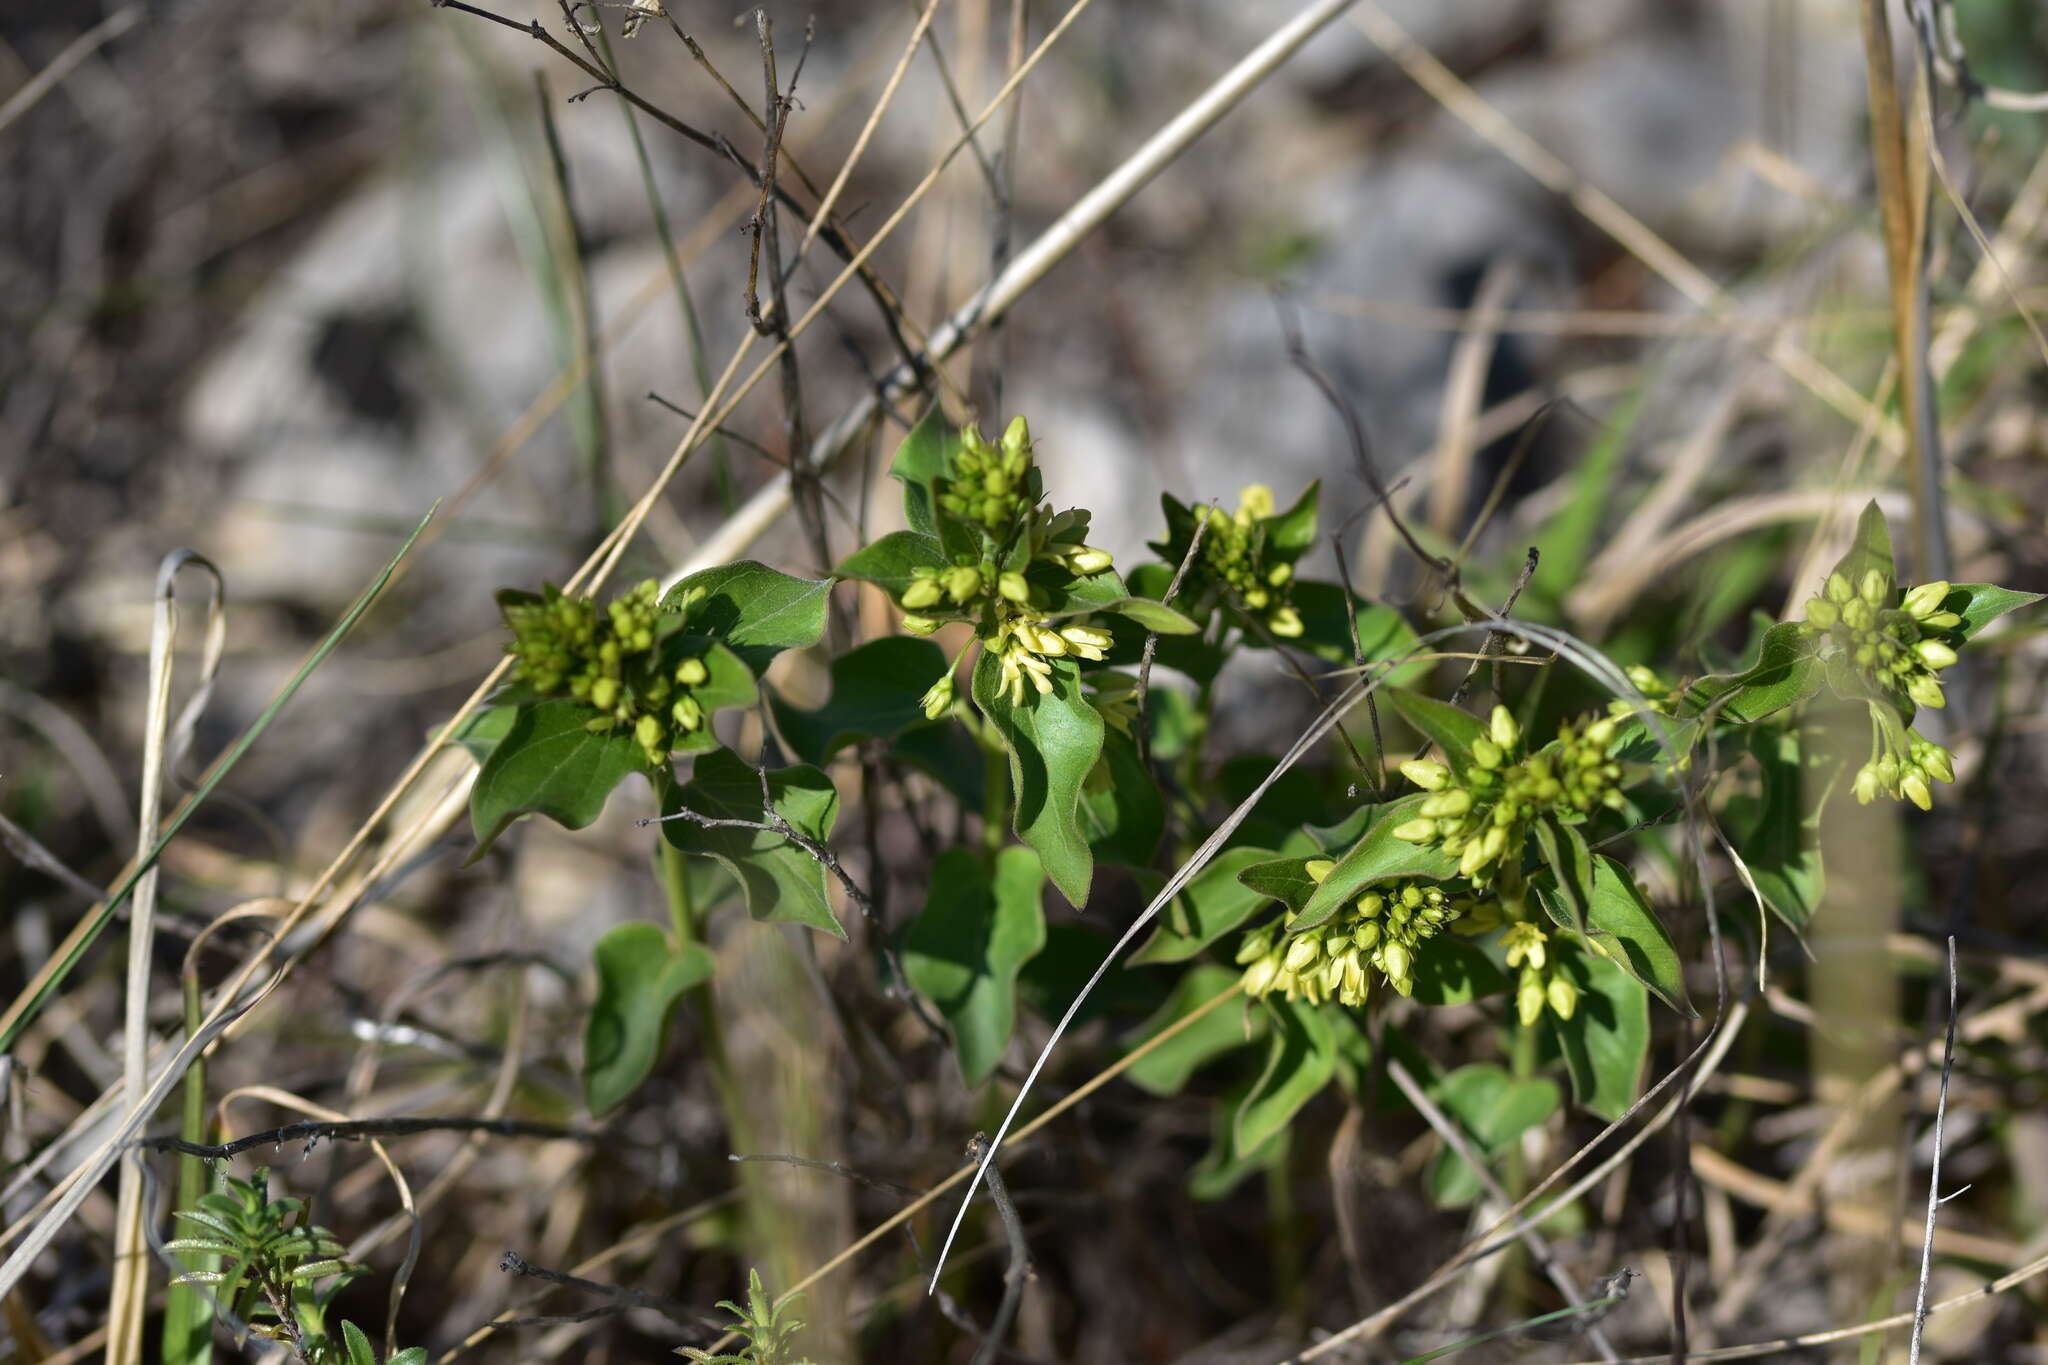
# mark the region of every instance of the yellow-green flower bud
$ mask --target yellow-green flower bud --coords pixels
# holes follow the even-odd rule
[[[1824,598],[1816,597],[1807,602],[1805,612],[1806,620],[1813,625],[1824,630],[1832,628],[1840,619],[1839,608],[1832,602]]]
[[[1242,979],[1242,986],[1247,995],[1255,998],[1264,994],[1272,988],[1281,969],[1281,965],[1277,954],[1268,954],[1249,966]]]
[[[1092,575],[1108,569],[1113,565],[1113,556],[1107,551],[1094,547],[1084,546],[1079,550],[1069,553],[1066,558],[1066,565],[1073,573],[1081,575]]]
[[[1437,833],[1437,824],[1433,819],[1417,818],[1405,822],[1391,831],[1392,837],[1406,842],[1417,843],[1427,843],[1433,840]]]
[[[618,700],[619,686],[618,680],[608,677],[603,677],[596,680],[591,686],[590,697],[591,704],[601,711],[611,711]]]
[[[1489,733],[1493,741],[1504,751],[1514,749],[1519,742],[1520,736],[1519,726],[1506,707],[1498,704],[1492,708],[1489,720]]]
[[[916,578],[901,595],[901,604],[906,610],[917,611],[939,604],[944,591],[935,575]]]
[[[1932,709],[1945,708],[1945,696],[1941,683],[1932,674],[1922,673],[1913,676],[1906,684],[1907,695],[1917,704]]]
[[[948,570],[943,578],[946,595],[956,604],[964,604],[979,594],[982,584],[981,572],[973,566],[957,566]]]
[[[677,701],[672,708],[672,715],[678,725],[686,732],[695,732],[702,724],[704,717],[702,705],[694,697],[686,696]]]
[[[1532,973],[1525,973],[1518,987],[1516,1001],[1518,1016],[1523,1027],[1532,1027],[1541,1016],[1546,1002],[1544,987],[1540,977]]]
[[[1473,741],[1472,748],[1472,756],[1478,767],[1490,771],[1499,769],[1505,761],[1505,754],[1501,746],[1489,738],[1482,737]]]
[[[1318,884],[1323,882],[1336,865],[1333,860],[1325,859],[1311,859],[1304,864],[1304,871],[1311,880]]]
[[[1297,638],[1304,633],[1304,625],[1295,608],[1291,605],[1283,605],[1272,612],[1267,618],[1267,626],[1276,637],[1285,638]]]
[[[1915,647],[1915,651],[1921,662],[1931,669],[1939,670],[1953,665],[1958,657],[1954,649],[1939,640],[1926,639],[1919,642]]]
[[[1006,571],[998,577],[998,591],[1001,596],[1012,603],[1022,604],[1029,599],[1029,586],[1023,574],[1016,571]]]
[[[691,658],[681,662],[674,673],[676,681],[686,686],[699,686],[708,680],[708,667],[701,658]]]
[[[1927,741],[1923,744],[1915,743],[1913,752],[1923,772],[1943,783],[1953,783],[1955,779],[1952,754],[1943,747]]]
[[[1291,564],[1283,562],[1274,564],[1267,572],[1266,579],[1268,585],[1275,588],[1283,587],[1292,579],[1294,570]]]
[[[1551,1010],[1561,1019],[1568,1020],[1573,1017],[1580,993],[1574,983],[1559,974],[1548,979],[1545,991]]]
[[[1419,759],[1402,762],[1399,770],[1409,781],[1425,791],[1434,792],[1442,791],[1450,781],[1451,771],[1442,763]]]
[[[658,718],[644,713],[635,724],[635,738],[642,748],[652,754],[658,751],[663,739],[663,728]]]
[[[954,677],[949,669],[921,698],[922,711],[928,719],[936,719],[951,706],[954,695]]]
[[[1269,486],[1262,484],[1252,484],[1245,487],[1240,491],[1239,515],[1241,519],[1257,520],[1272,516],[1276,508],[1275,498]]]
[[[1007,426],[1001,439],[1003,454],[1008,455],[1029,451],[1031,443],[1028,422],[1024,416],[1018,414]]]
[[[1412,951],[1399,942],[1390,941],[1383,944],[1379,950],[1381,967],[1392,984],[1404,995],[1409,993],[1402,988],[1403,981],[1409,977],[1409,971],[1412,964]]]
[[[1853,587],[1845,575],[1839,572],[1834,572],[1829,575],[1824,587],[1824,594],[1826,599],[1838,605],[1844,605],[1856,595]]]
[[[1876,766],[1867,762],[1858,772],[1853,782],[1853,793],[1859,804],[1868,805],[1874,801],[1880,790],[1880,778]]]
[[[1312,934],[1303,934],[1295,937],[1290,943],[1286,951],[1283,964],[1286,970],[1297,973],[1314,963],[1318,955],[1318,941]]]
[[[1951,590],[1951,584],[1944,579],[1921,584],[1906,592],[1901,608],[1917,619],[1923,620],[1939,611],[1943,602]]]
[[[1859,584],[1859,595],[1865,603],[1874,608],[1883,606],[1889,594],[1890,582],[1881,570],[1873,568],[1865,571]]]
[[[906,614],[901,621],[901,629],[907,634],[915,636],[929,636],[937,630],[940,623],[932,619],[912,614]]]
[[[1525,965],[1539,970],[1544,966],[1547,954],[1545,933],[1534,924],[1524,921],[1511,925],[1504,933],[1501,940],[1507,964],[1511,967]]]
[[[1931,790],[1924,776],[1916,769],[1903,777],[1899,783],[1901,793],[1923,811],[1931,810],[1932,800]]]
[[[1474,802],[1471,793],[1462,789],[1452,789],[1433,794],[1423,801],[1418,809],[1420,815],[1433,818],[1461,816],[1470,811]]]

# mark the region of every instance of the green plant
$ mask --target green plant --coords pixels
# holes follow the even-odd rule
[[[303,1199],[270,1196],[268,1169],[259,1169],[249,1181],[225,1176],[220,1189],[202,1196],[195,1207],[177,1210],[173,1217],[199,1230],[169,1242],[166,1250],[219,1257],[218,1266],[185,1271],[171,1282],[175,1285],[202,1285],[211,1288],[224,1310],[256,1335],[287,1344],[306,1365],[378,1365],[366,1336],[353,1323],[342,1321],[338,1337],[329,1330],[326,1316],[337,1293],[368,1270],[347,1260],[341,1243],[326,1229],[310,1222]],[[424,1349],[410,1348],[390,1356],[387,1365],[422,1365]]]
[[[679,1348],[679,1353],[697,1365],[812,1365],[808,1360],[795,1356],[792,1341],[805,1324],[788,1315],[802,1299],[791,1295],[778,1304],[766,1294],[758,1270],[750,1269],[745,1308],[727,1299],[718,1304],[736,1319],[729,1332],[744,1339],[746,1344],[740,1352],[714,1354],[698,1348]]]
[[[1328,1085],[1358,1093],[1374,1073],[1365,1011],[1486,1002],[1499,996],[1504,1059],[1437,1068],[1395,1012],[1375,1032],[1489,1166],[1566,1102],[1611,1119],[1636,1102],[1652,1036],[1650,1001],[1692,1016],[1684,959],[1634,868],[1688,818],[1721,827],[1760,906],[1800,933],[1821,897],[1818,813],[1838,786],[1930,805],[1933,783],[1955,777],[1948,753],[1912,728],[1917,711],[1945,703],[1941,677],[1980,628],[2037,596],[1983,584],[1897,585],[1886,524],[1873,506],[1801,621],[1760,623],[1743,661],[1688,680],[1610,658],[1565,634],[1501,617],[1488,627],[1544,647],[1466,674],[1453,696],[1491,679],[1476,705],[1429,695],[1430,645],[1471,629],[1453,623],[1424,638],[1396,610],[1295,572],[1317,535],[1319,490],[1312,485],[1285,511],[1263,486],[1245,489],[1234,514],[1163,499],[1167,534],[1126,578],[1088,538],[1086,510],[1053,511],[1021,417],[994,443],[931,414],[894,455],[906,525],[846,557],[836,574],[886,592],[905,632],[848,647],[831,660],[829,699],[800,708],[762,676],[773,655],[820,641],[829,587],[745,562],[694,575],[659,596],[644,584],[604,611],[557,595],[504,595],[515,679],[465,739],[484,760],[472,802],[480,842],[526,811],[584,825],[620,780],[639,772],[655,785],[669,851],[724,876],[702,896],[672,875],[672,932],[627,925],[601,943],[585,1083],[593,1111],[625,1101],[658,1061],[669,1010],[714,975],[697,935],[718,903],[842,936],[833,884],[868,916],[874,906],[832,851],[837,757],[852,747],[919,771],[982,835],[937,848],[920,913],[871,928],[891,979],[931,1004],[970,1086],[996,1073],[1023,1007],[1058,1017],[1108,942],[1046,923],[1044,884],[1081,907],[1108,866],[1152,896],[1167,869],[1212,857],[1165,903],[1135,955],[1132,993],[1155,1012],[1141,1040],[1206,1007],[1234,982],[1256,1014],[1188,1033],[1133,1077],[1166,1095],[1206,1067],[1239,1066],[1193,1187],[1212,1198],[1276,1159],[1295,1116]],[[1219,676],[1253,651],[1280,652],[1303,686],[1352,677],[1421,748],[1412,758],[1365,757],[1350,732],[1257,801],[1281,760],[1271,754],[1212,760],[1207,744]],[[719,740],[716,713],[762,700],[788,764],[758,767]],[[1846,784],[1823,743],[1844,705],[1864,707],[1873,729],[1871,760]],[[744,1319],[753,1355],[710,1359],[777,1360],[785,1330],[753,1280]],[[1445,1205],[1477,1197],[1480,1175],[1446,1147],[1427,1187]],[[1236,806],[1228,839],[1209,848],[1225,804]]]

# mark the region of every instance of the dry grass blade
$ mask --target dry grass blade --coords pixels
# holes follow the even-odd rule
[[[1520,268],[1509,258],[1491,262],[1482,276],[1467,322],[1454,348],[1442,398],[1438,445],[1433,457],[1433,481],[1429,510],[1430,527],[1441,537],[1451,537],[1469,501],[1469,485],[1477,447],[1472,431],[1484,394],[1484,386],[1498,340],[1502,313],[1520,280]]]

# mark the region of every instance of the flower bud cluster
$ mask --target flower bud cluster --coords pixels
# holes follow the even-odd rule
[[[1957,662],[1954,633],[1963,621],[1958,614],[1941,607],[1952,588],[1945,580],[1915,586],[1895,602],[1896,590],[1890,576],[1875,568],[1865,571],[1855,585],[1840,571],[1830,574],[1821,594],[1806,602],[1805,617],[1847,659],[1871,691],[1904,696],[1917,705],[1940,710],[1946,703],[1938,672]]]
[[[1032,475],[1032,446],[1027,421],[1020,415],[1009,424],[997,445],[991,445],[973,424],[961,431],[961,443],[951,459],[947,476],[937,482],[938,505],[962,520],[976,523],[993,536],[1002,537],[1024,513],[1036,505],[1037,484]]]
[[[1023,704],[1026,681],[1040,696],[1053,692],[1051,660],[1068,656],[1102,662],[1113,639],[1108,632],[1083,625],[1034,620],[1027,614],[1002,615],[993,638],[985,641],[984,647],[995,651],[1000,667],[999,688],[1014,706]]]
[[[1436,846],[1459,860],[1459,875],[1484,888],[1502,868],[1517,862],[1531,822],[1547,813],[1576,824],[1602,807],[1621,808],[1620,765],[1606,755],[1619,725],[1614,717],[1560,726],[1557,741],[1534,754],[1519,757],[1523,738],[1518,724],[1504,706],[1494,706],[1486,734],[1472,744],[1472,766],[1461,783],[1444,764],[1418,759],[1403,764],[1400,771],[1428,794],[1414,817],[1392,830],[1394,838]]]
[[[701,729],[707,716],[691,690],[709,679],[708,667],[701,658],[665,659],[658,647],[662,636],[658,583],[650,579],[623,593],[601,613],[592,600],[565,596],[550,586],[540,601],[507,603],[502,612],[513,637],[506,647],[516,660],[510,677],[544,697],[568,697],[597,711],[587,726],[593,733],[628,727],[652,764],[663,762],[681,736]]]
[[[1678,687],[1647,666],[1638,664],[1629,666],[1624,671],[1629,682],[1643,698],[1643,703],[1648,709],[1661,715],[1674,716],[1679,697]],[[1617,718],[1624,718],[1636,714],[1637,704],[1629,700],[1617,698],[1607,704],[1607,713]]]
[[[1352,904],[1318,925],[1289,936],[1277,922],[1250,932],[1241,944],[1235,960],[1246,965],[1242,988],[1255,999],[1278,990],[1289,1000],[1305,999],[1313,1004],[1332,999],[1352,1008],[1365,1004],[1370,984],[1369,967],[1405,997],[1414,991],[1413,971],[1421,945],[1470,908],[1470,898],[1451,893],[1438,884],[1415,879],[1377,883]],[[1307,864],[1308,874],[1320,883],[1335,863],[1316,859]]]
[[[1951,783],[1956,779],[1952,756],[1946,748],[1929,740],[1908,727],[1903,750],[1872,703],[1873,729],[1873,758],[1859,769],[1852,788],[1859,803],[1868,805],[1880,794],[1893,799],[1908,799],[1923,811],[1932,809],[1932,782]]]
[[[1254,484],[1241,489],[1239,506],[1233,516],[1213,507],[1206,508],[1207,526],[1202,535],[1199,571],[1212,582],[1224,584],[1246,609],[1259,615],[1275,637],[1292,638],[1302,635],[1304,625],[1292,603],[1293,564],[1268,556],[1262,521],[1274,515],[1275,501],[1269,486]]]
[[[1575,1012],[1579,994],[1577,986],[1558,969],[1548,950],[1548,935],[1533,922],[1519,921],[1508,926],[1501,939],[1509,969],[1520,968],[1515,999],[1518,1016],[1525,1027],[1533,1026],[1547,1008],[1561,1019],[1569,1020]]]
[[[1132,727],[1137,715],[1138,681],[1135,676],[1121,671],[1105,670],[1090,675],[1093,689],[1088,698],[1090,704],[1100,714],[1107,725],[1128,739],[1134,738]]]

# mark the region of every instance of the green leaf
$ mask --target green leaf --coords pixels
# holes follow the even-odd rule
[[[826,871],[813,856],[777,830],[702,826],[683,818],[663,822],[662,835],[680,851],[717,858],[740,884],[751,917],[758,921],[804,924],[844,938],[845,933],[831,910]],[[689,784],[671,788],[662,801],[665,816],[685,808],[712,818],[764,823],[759,774],[731,751],[720,748],[698,757]],[[828,776],[815,767],[801,765],[769,770],[768,785],[774,807],[798,834],[825,847],[838,812],[838,796]]]
[[[809,763],[824,764],[843,748],[871,739],[892,740],[904,731],[927,722],[922,709],[922,695],[946,673],[945,653],[930,640],[888,635],[835,657],[830,666],[831,689],[829,699],[816,709],[800,709],[771,695],[771,705],[778,729],[792,754]]]
[[[710,978],[715,962],[703,946],[689,943],[678,950],[661,929],[649,923],[630,923],[613,928],[599,940],[593,952],[599,986],[585,1028],[583,1074],[585,1101],[592,1116],[602,1116],[629,1097],[645,1080],[661,1057],[674,1009],[684,992]]]
[[[673,742],[677,753],[690,753],[716,748],[719,743],[709,718],[719,710],[750,707],[759,699],[755,670],[733,650],[718,642],[695,635],[676,637],[669,648],[677,660],[692,656],[699,658],[707,667],[707,681],[692,688],[691,694],[704,709],[706,721],[692,732],[677,732]]]
[[[1594,953],[1556,952],[1556,965],[1579,990],[1577,1007],[1569,1021],[1545,1014],[1557,1035],[1577,1102],[1589,1111],[1609,1121],[1619,1118],[1637,1098],[1650,1040],[1648,994],[1644,987],[1611,961]]]
[[[1048,876],[1076,908],[1086,904],[1092,879],[1093,857],[1078,818],[1083,784],[1103,749],[1105,724],[1083,697],[1073,661],[1063,658],[1052,661],[1053,692],[1041,695],[1027,685],[1022,703],[1013,706],[1000,689],[1000,664],[991,653],[981,652],[971,680],[973,700],[994,725],[1008,750],[1011,770],[1013,828],[1022,841],[1038,851]]]
[[[1148,867],[1165,829],[1165,804],[1152,777],[1140,759],[1133,742],[1118,733],[1105,734],[1101,765],[1084,788],[1078,817],[1095,860],[1131,867]]]
[[[1535,1078],[1515,1080],[1503,1068],[1486,1062],[1456,1068],[1429,1087],[1430,1098],[1464,1131],[1479,1154],[1488,1159],[1501,1153],[1527,1130],[1547,1120],[1558,1108],[1562,1097],[1553,1081]],[[1482,1182],[1461,1156],[1446,1143],[1431,1163],[1426,1182],[1432,1199],[1442,1207],[1454,1207],[1470,1202],[1482,1192]]]
[[[1336,864],[1287,927],[1291,932],[1319,925],[1373,883],[1394,878],[1414,877],[1440,881],[1455,877],[1459,863],[1435,847],[1411,843],[1394,837],[1392,831],[1412,818],[1427,795],[1420,792],[1387,805],[1360,841]]]
[[[740,561],[691,574],[669,589],[662,602],[663,610],[678,610],[686,593],[701,588],[707,595],[689,611],[688,630],[720,639],[758,675],[784,649],[810,647],[823,636],[831,580],[815,581],[792,577],[753,561]]]
[[[1382,689],[1404,721],[1441,749],[1449,766],[1461,776],[1473,767],[1472,746],[1478,740],[1487,736],[1487,723],[1461,709],[1401,687],[1388,687]]]
[[[1859,587],[1864,573],[1875,568],[1888,578],[1895,578],[1895,565],[1888,525],[1874,498],[1862,510],[1850,548],[1835,566],[1832,572],[1842,573],[1853,587]]]
[[[1442,935],[1422,945],[1415,954],[1411,972],[1413,983],[1412,998],[1423,1005],[1445,1005],[1462,1004],[1507,991],[1511,983],[1496,965],[1476,946],[1464,939],[1451,935]]]
[[[2002,615],[2041,600],[2042,594],[2025,592],[1984,583],[1953,584],[1942,604],[1944,610],[1955,612],[1963,618],[1961,629],[1966,638]]]
[[[1266,1014],[1226,1001],[1127,1068],[1125,1078],[1156,1096],[1178,1094],[1195,1071],[1217,1057],[1249,1044],[1264,1035]],[[1127,1041],[1126,1052],[1135,1050],[1233,986],[1240,975],[1235,970],[1205,963],[1185,972],[1164,1005]]]
[[[514,819],[523,814],[540,813],[570,829],[582,829],[598,818],[611,791],[629,776],[645,771],[645,755],[629,731],[622,728],[594,734],[586,727],[598,712],[575,701],[559,700],[521,707],[512,725],[481,768],[471,793],[471,814],[478,845],[470,860],[478,858]]]
[[[1292,601],[1303,624],[1303,634],[1291,643],[1328,662],[1349,667],[1354,662],[1353,643],[1347,613],[1356,621],[1359,647],[1367,664],[1400,656],[1416,646],[1417,636],[1398,610],[1348,594],[1340,584],[1300,579],[1294,584]],[[1419,662],[1394,668],[1387,676],[1389,682],[1403,682],[1418,676],[1428,665]]]
[[[951,567],[938,540],[932,536],[912,531],[897,531],[871,542],[843,561],[835,572],[839,576],[874,583],[899,599],[912,582],[917,568],[940,569]],[[946,613],[936,608],[927,614],[938,616]]]
[[[1753,724],[1817,694],[1826,677],[1814,650],[1817,636],[1805,623],[1789,622],[1774,626],[1764,635],[1756,664],[1738,673],[1704,676],[1686,689],[1683,700],[1687,713],[1697,716],[1712,707],[1718,718]]]
[[[1139,596],[1127,596],[1087,608],[1087,610],[1114,613],[1128,618],[1149,631],[1165,635],[1194,635],[1201,629],[1195,621],[1178,611],[1153,600]]]
[[[1193,878],[1162,915],[1154,934],[1130,958],[1131,965],[1178,962],[1192,958],[1224,935],[1237,928],[1273,896],[1241,878],[1259,866],[1271,866],[1269,850],[1242,846],[1223,850]]]
[[[377,1365],[376,1356],[366,1336],[352,1321],[343,1320],[342,1333],[348,1357],[348,1365]]]
[[[1260,527],[1265,537],[1266,562],[1293,564],[1314,545],[1317,534],[1320,480],[1314,480],[1306,487],[1292,506],[1261,521]]]
[[[892,460],[889,473],[903,484],[906,522],[913,531],[935,536],[938,530],[933,482],[944,476],[950,460],[960,443],[959,433],[945,417],[940,405],[935,402],[900,444]]]
[[[1046,944],[1046,926],[1040,902],[1045,875],[1031,850],[1010,845],[998,854],[992,879],[975,851],[957,845],[944,851],[935,863],[924,910],[909,927],[904,942],[904,967],[913,987],[933,1001],[949,1022],[961,1071],[968,1085],[979,1085],[997,1066],[1014,1030],[1017,972]]]
[[[1261,898],[1278,900],[1293,914],[1298,914],[1307,904],[1319,885],[1307,872],[1307,864],[1316,859],[1306,856],[1267,859],[1262,856],[1261,860],[1244,867],[1237,876],[1244,887]]]
[[[1586,932],[1594,874],[1591,851],[1577,830],[1547,815],[1535,822],[1533,828],[1544,862],[1550,870],[1553,887],[1569,920],[1569,927],[1582,934]]]
[[[1759,765],[1761,780],[1758,798],[1738,797],[1729,801],[1725,818],[1734,843],[1765,903],[1795,932],[1802,935],[1825,894],[1825,878],[1818,838],[1818,826],[1828,786],[1821,768],[1827,761],[1823,755],[1805,753],[1798,733],[1787,730],[1759,730],[1752,733],[1749,748]]]
[[[1232,1142],[1237,1151],[1252,1151],[1289,1125],[1297,1112],[1329,1083],[1335,1073],[1338,1051],[1331,1017],[1317,1006],[1270,997],[1260,1003],[1271,1015],[1276,1027],[1263,1070],[1236,1116]]]
[[[1594,877],[1587,912],[1587,939],[1674,1009],[1689,1017],[1698,1017],[1686,994],[1681,964],[1674,945],[1624,867],[1606,855],[1594,855]],[[1550,918],[1563,928],[1576,930],[1555,888],[1546,884],[1532,885]]]
[[[485,763],[504,737],[512,728],[520,708],[513,705],[496,705],[471,714],[452,738],[461,745],[481,764]]]

